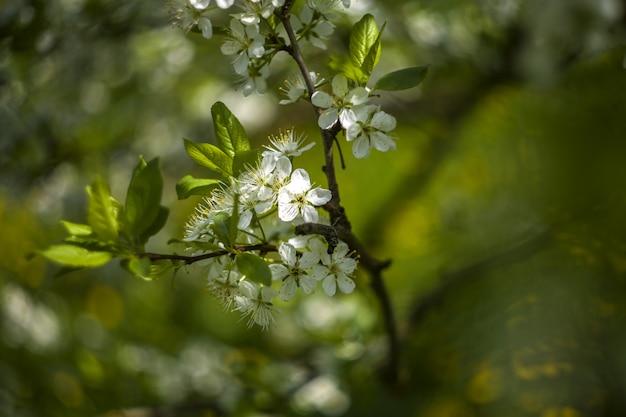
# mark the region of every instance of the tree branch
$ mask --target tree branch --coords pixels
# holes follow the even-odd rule
[[[359,255],[359,262],[369,273],[371,277],[370,285],[381,306],[381,312],[389,345],[388,362],[383,370],[383,376],[388,385],[394,385],[398,382],[399,366],[399,352],[400,348],[395,318],[391,302],[381,272],[390,265],[390,261],[380,261],[371,256],[362,244],[352,232],[350,223],[343,207],[341,206],[339,188],[335,172],[333,149],[334,144],[337,140],[337,136],[343,128],[338,120],[330,129],[320,129],[323,142],[325,163],[322,169],[327,179],[328,187],[333,197],[324,207],[329,214],[334,233],[329,233],[327,229],[321,230],[321,234],[330,238],[337,237],[347,243],[349,247]],[[295,33],[289,19],[292,1],[287,1],[281,10],[279,16],[284,26],[290,41],[290,46],[288,51],[298,66],[306,84],[309,97],[316,91],[298,44]],[[320,115],[322,109],[314,106],[316,116]],[[332,243],[328,241],[330,251]]]
[[[232,251],[224,250],[214,252],[191,256],[171,254],[146,253],[138,254],[139,257],[145,257],[151,260],[170,260],[183,261],[183,263],[187,265],[203,260],[226,255],[232,254]],[[248,245],[236,246],[232,249],[236,252],[261,251],[261,253],[274,252],[278,251],[276,245],[266,244],[257,244],[255,245]]]

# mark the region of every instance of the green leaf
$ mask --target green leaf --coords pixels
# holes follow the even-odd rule
[[[147,229],[153,225],[160,213],[160,204],[162,193],[163,181],[157,158],[153,159],[147,164],[141,156],[139,163],[134,170],[128,189],[125,204],[125,210],[130,234],[134,237],[139,237],[143,236]]]
[[[144,230],[140,236],[138,236],[140,244],[144,245],[152,235],[153,236],[156,234],[165,226],[167,219],[169,215],[169,209],[164,206],[159,206],[157,210],[157,215],[154,220],[152,224]]]
[[[360,68],[367,77],[366,83],[374,68],[378,63],[381,55],[382,45],[382,34],[386,25],[386,21],[381,28],[376,39],[370,48]]]
[[[193,195],[209,195],[211,190],[217,186],[221,181],[217,179],[205,179],[195,178],[190,175],[186,175],[177,182],[176,187],[177,196],[179,200],[185,199]]]
[[[252,281],[268,286],[271,285],[272,277],[271,271],[268,265],[260,256],[247,252],[237,253],[236,260],[237,266],[240,272]]]
[[[387,74],[381,77],[375,85],[374,90],[395,91],[407,89],[417,86],[423,81],[426,76],[429,65],[424,65],[426,66],[412,67],[399,70]]]
[[[90,236],[93,232],[92,228],[88,225],[83,224],[79,224],[61,220],[62,225],[63,225],[68,233],[73,236]]]
[[[380,51],[376,47],[377,40],[380,41],[379,36],[379,31],[374,17],[370,14],[365,14],[363,18],[354,25],[351,31],[349,45],[349,55],[352,66],[359,69],[364,72],[366,79],[361,78],[356,80],[360,83],[367,82],[371,69],[365,72],[363,66],[371,50],[374,49],[369,65],[373,64],[373,60],[377,61],[376,57],[380,55]]]
[[[184,143],[186,151],[191,158],[198,164],[208,168],[218,173],[226,178],[232,177],[232,166],[233,158],[229,156],[216,146],[211,144],[205,143],[197,144],[186,139],[185,138]]]
[[[112,258],[112,254],[109,252],[95,251],[90,251],[84,248],[73,245],[54,245],[40,252],[40,254],[49,260],[67,266],[75,268],[80,267],[97,267],[105,264]]]
[[[233,243],[230,238],[230,232],[231,218],[227,213],[223,212],[219,212],[214,215],[213,219],[213,223],[211,223],[210,227],[213,232],[220,242],[224,243],[227,248],[231,248]]]
[[[258,149],[250,149],[252,150],[240,151],[236,152],[233,163],[233,174],[237,176],[238,175],[245,170],[247,166],[255,167],[259,159],[260,153]]]
[[[123,267],[134,276],[146,280],[152,280],[151,271],[151,262],[149,258],[145,257],[140,257],[134,256],[129,259],[124,259],[122,262],[122,267]]]
[[[119,219],[122,210],[121,203],[112,197],[107,184],[101,178],[97,178],[92,185],[87,187],[87,191],[89,196],[88,215],[87,214],[88,222],[95,234],[105,241],[116,241],[118,238],[118,233],[120,228]]]
[[[242,125],[223,102],[216,102],[211,109],[214,125],[214,129],[218,145],[218,147],[232,159],[238,151],[250,150],[250,146],[248,138]]]

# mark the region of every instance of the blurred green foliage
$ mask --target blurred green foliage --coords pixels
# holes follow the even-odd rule
[[[519,416],[564,417],[623,415],[626,368],[626,191],[626,72],[624,68],[626,5],[619,0],[395,1],[355,0],[329,48],[335,54],[347,51],[348,27],[366,11],[386,22],[380,63],[372,78],[399,68],[430,64],[428,77],[420,88],[381,96],[380,104],[398,119],[398,151],[355,161],[344,146],[347,168],[338,173],[344,203],[357,234],[381,258],[394,259],[386,275],[402,338],[401,385],[390,389],[377,374],[387,352],[377,304],[364,274],[357,277],[357,293],[332,300],[318,294],[284,306],[278,325],[267,332],[248,328],[235,316],[223,312],[204,290],[202,267],[190,267],[151,283],[133,278],[117,265],[58,276],[59,269],[30,254],[62,239],[61,217],[82,224],[86,213],[85,187],[99,174],[108,179],[114,196],[122,200],[138,156],[159,157],[165,172],[163,203],[172,209],[166,229],[147,245],[154,251],[169,252],[178,249],[164,244],[169,237],[178,237],[195,201],[176,202],[175,181],[187,173],[203,179],[211,174],[187,159],[182,139],[213,141],[210,106],[221,100],[238,116],[256,147],[270,134],[294,126],[319,144],[304,163],[316,182],[323,184],[320,141],[313,114],[304,103],[278,108],[278,89],[244,99],[235,89],[228,61],[219,55],[219,39],[208,40],[172,29],[160,2],[60,0],[50,2],[19,0],[0,5],[0,275],[0,416],[190,415]],[[296,69],[284,58],[274,64],[274,85]],[[311,69],[328,76],[319,52],[312,49]]]

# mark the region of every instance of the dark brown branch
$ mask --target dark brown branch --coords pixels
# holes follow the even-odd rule
[[[189,256],[183,255],[169,254],[147,253],[139,254],[140,257],[146,257],[151,260],[175,260],[184,262],[184,264],[188,265],[202,260],[231,254],[231,251],[223,250],[213,252],[200,255]],[[260,251],[263,253],[278,251],[276,245],[266,244],[257,244],[255,245],[251,245],[235,246],[234,248],[235,252]]]
[[[389,359],[383,372],[384,380],[391,386],[397,384],[399,371],[399,353],[400,349],[396,323],[391,302],[381,272],[390,265],[390,261],[380,261],[371,256],[362,244],[352,232],[350,223],[344,209],[341,205],[340,199],[339,186],[336,178],[333,151],[333,147],[342,128],[338,120],[330,129],[320,129],[323,142],[325,163],[322,169],[327,179],[328,188],[331,192],[332,198],[324,207],[329,214],[331,223],[335,233],[328,237],[335,235],[347,243],[350,248],[358,254],[361,266],[368,271],[371,277],[371,286],[381,306],[381,311],[389,345]],[[297,42],[295,34],[289,20],[292,1],[288,0],[279,15],[290,40],[290,46],[288,51],[298,66],[305,81],[309,97],[316,91]],[[316,117],[321,113],[322,109],[315,107]],[[329,251],[331,245],[329,240]]]

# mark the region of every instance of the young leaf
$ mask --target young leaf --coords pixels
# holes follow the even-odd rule
[[[268,286],[271,285],[272,276],[270,268],[264,260],[260,256],[247,252],[242,252],[237,254],[236,259],[236,263],[239,271],[252,281]]]
[[[87,187],[87,191],[89,196],[88,215],[87,214],[88,222],[95,234],[105,241],[116,241],[118,238],[118,233],[120,228],[119,217],[122,210],[121,203],[112,197],[107,184],[101,178],[97,178],[92,185]]]
[[[146,257],[140,257],[134,256],[129,259],[124,259],[121,264],[123,268],[129,272],[136,277],[146,280],[151,280],[151,261]]]
[[[209,195],[211,190],[220,183],[220,180],[214,179],[201,179],[195,178],[190,175],[186,175],[177,182],[176,187],[177,196],[179,200],[185,199],[192,195]]]
[[[230,230],[231,218],[227,213],[223,212],[219,212],[214,215],[213,222],[210,226],[211,229],[220,242],[224,243],[227,249],[231,247],[233,243],[230,238]]]
[[[206,143],[197,144],[186,139],[184,141],[185,148],[189,156],[198,164],[214,171],[227,178],[232,176],[232,166],[233,158],[228,155],[223,151],[214,145]]]
[[[362,72],[366,75],[368,80],[374,68],[378,63],[381,55],[382,45],[382,34],[386,25],[386,21],[381,28],[374,42],[370,48],[361,66]]]
[[[227,107],[223,102],[216,102],[211,109],[214,125],[214,130],[219,148],[232,159],[238,151],[250,150],[250,145],[245,130],[239,121]]]
[[[377,40],[380,42],[378,27],[374,18],[371,14],[366,14],[362,19],[355,23],[350,34],[350,45],[349,49],[350,61],[354,67],[359,68],[363,70],[363,64],[370,53],[370,50],[374,47],[375,53],[373,59],[376,55],[380,55],[380,51],[376,52],[375,43],[376,45]]]
[[[61,222],[65,228],[68,233],[73,236],[90,236],[93,232],[92,228],[89,225],[79,224],[61,220]]]
[[[160,211],[160,202],[162,193],[163,181],[160,169],[158,165],[158,157],[146,163],[141,156],[139,163],[134,170],[128,189],[125,204],[125,209],[130,235],[136,237],[140,237],[153,225]]]
[[[236,152],[233,163],[233,174],[237,176],[238,175],[245,170],[247,166],[255,166],[259,158],[259,149],[250,149],[252,150],[240,151]]]
[[[112,254],[109,252],[95,251],[90,251],[84,248],[72,245],[54,245],[40,252],[41,255],[50,260],[57,263],[74,268],[83,267],[97,267],[105,264],[112,258]]]
[[[147,242],[149,238],[159,232],[164,226],[167,220],[169,213],[169,209],[164,206],[159,206],[157,210],[157,215],[154,220],[152,224],[149,226],[138,236],[140,245],[143,245]]]
[[[420,84],[426,76],[429,65],[424,65],[426,66],[412,67],[403,69],[392,72],[385,75],[380,78],[375,85],[374,90],[397,91],[411,88]]]

